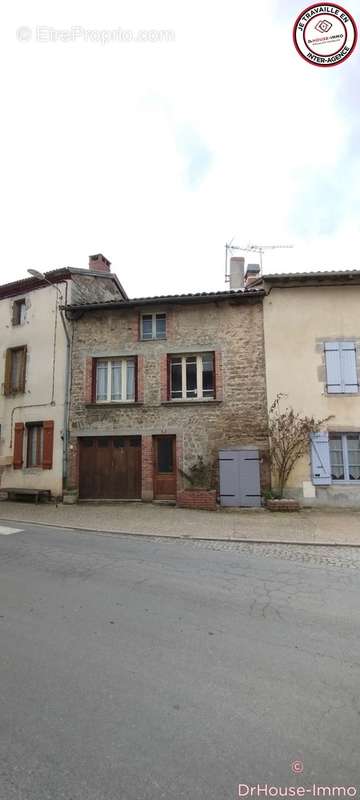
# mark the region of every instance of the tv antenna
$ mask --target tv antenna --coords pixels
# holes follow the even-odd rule
[[[233,245],[233,239],[225,245],[225,280],[227,283],[230,279],[229,267],[228,263],[229,257],[229,252],[231,257],[232,251],[253,252],[259,255],[260,270],[262,274],[263,259],[263,255],[267,250],[280,249],[290,249],[294,247],[294,245],[285,244],[273,245],[263,245],[249,244],[245,247]]]

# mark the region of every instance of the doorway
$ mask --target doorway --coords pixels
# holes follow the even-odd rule
[[[80,461],[79,494],[80,499],[141,499],[141,438],[137,436],[121,437],[103,436],[101,437],[84,437],[80,439]]]
[[[176,436],[161,435],[153,437],[154,451],[154,499],[163,500],[176,500]]]

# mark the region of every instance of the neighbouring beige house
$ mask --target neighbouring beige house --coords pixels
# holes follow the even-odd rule
[[[265,275],[262,282],[265,289],[264,306],[264,322],[267,398],[269,408],[278,392],[287,395],[286,403],[296,411],[320,419],[331,417],[319,433],[313,434],[308,454],[299,461],[290,476],[285,494],[301,500],[304,505],[360,506],[360,270],[344,271]],[[254,285],[262,285],[259,278]]]
[[[117,278],[110,270],[110,262],[100,254],[90,257],[88,269],[65,268],[48,271],[43,275],[34,270],[32,275],[20,280],[0,286],[0,320],[1,342],[0,366],[0,491],[14,489],[20,494],[22,490],[42,490],[50,492],[52,496],[61,497],[67,477],[68,400],[71,383],[70,357],[71,331],[60,306],[76,302],[108,301],[127,297]]]

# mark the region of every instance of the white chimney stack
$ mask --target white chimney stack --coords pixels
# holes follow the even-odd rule
[[[236,256],[237,257],[231,257],[230,262],[230,290],[236,291],[244,288],[244,280],[245,258]]]

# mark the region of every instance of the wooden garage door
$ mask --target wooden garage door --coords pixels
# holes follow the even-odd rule
[[[80,439],[80,462],[79,493],[80,499],[139,499],[141,495],[141,437],[107,437],[85,437]]]

